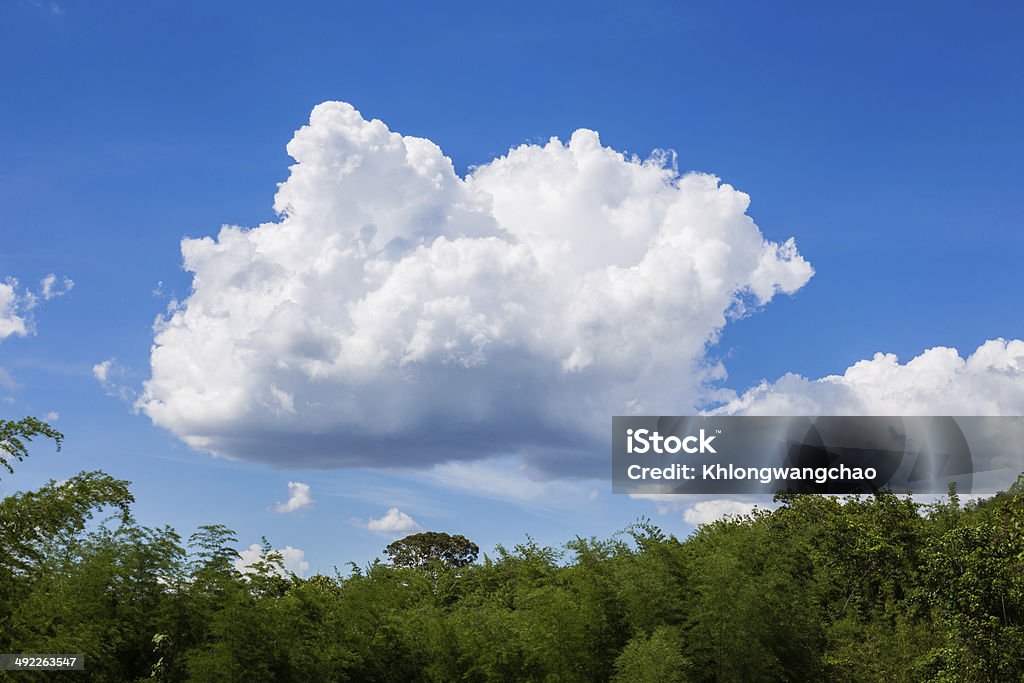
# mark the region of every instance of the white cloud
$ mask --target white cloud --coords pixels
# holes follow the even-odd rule
[[[740,516],[749,514],[758,506],[753,503],[738,500],[720,499],[700,501],[684,510],[683,518],[689,524],[696,526],[702,524],[707,524],[727,516]]]
[[[283,567],[279,568],[278,574],[286,577],[289,571],[301,577],[305,575],[311,565],[304,559],[304,551],[288,545],[281,549],[273,550],[281,555]],[[234,561],[234,566],[237,571],[244,573],[251,573],[255,570],[251,566],[264,558],[263,548],[258,544],[250,544],[248,549],[239,552],[239,557]]]
[[[462,489],[482,496],[516,502],[527,502],[544,498],[554,484],[553,482],[529,476],[522,463],[512,458],[498,458],[490,460],[471,462],[451,462],[438,464],[431,468],[427,474],[428,479],[445,486]]]
[[[764,381],[740,395],[719,391],[718,395],[727,397],[725,403],[711,414],[780,416],[795,415],[896,415],[1013,416],[1024,415],[1024,340],[995,339],[984,342],[973,353],[963,356],[954,348],[934,347],[902,364],[894,354],[876,353],[871,360],[857,361],[842,374],[813,379],[790,373],[773,382]],[[692,524],[700,523],[723,510],[742,515],[754,506],[748,501],[705,501],[689,506],[692,496],[666,493],[629,494],[631,498],[651,501],[660,515],[685,509],[684,518]],[[1019,470],[1019,462],[1011,452],[991,457],[992,471],[974,473],[975,490],[998,490],[1006,487],[1004,465],[1015,477]],[[927,503],[943,496],[914,495],[918,502]],[[1000,436],[1002,443],[1020,441],[1019,434]],[[999,429],[1020,430],[1016,424],[1009,424]],[[756,507],[773,508],[774,504],[762,502]],[[969,500],[973,494],[960,494],[963,500]]]
[[[367,121],[348,104],[320,104],[287,147],[296,161],[274,200],[281,220],[249,229],[225,225],[217,236],[182,241],[183,264],[193,275],[192,294],[156,322],[151,371],[137,405],[154,421],[197,448],[225,456],[304,466],[422,466],[451,461],[515,455],[538,471],[594,473],[611,414],[685,412],[698,402],[702,384],[723,372],[704,355],[730,317],[802,286],[813,274],[792,243],[768,243],[746,212],[750,198],[708,174],[679,175],[663,153],[643,161],[602,146],[595,131],[577,130],[569,141],[519,146],[461,179],[434,142],[393,133],[380,120]]]
[[[310,566],[308,562],[304,560],[304,551],[290,546],[286,546],[279,550],[282,556],[285,569],[294,573],[299,576],[304,576]]]
[[[93,365],[92,370],[92,374],[97,381],[105,385],[108,381],[111,369],[116,360],[112,358]]]
[[[47,422],[51,423],[59,420],[60,416],[57,411],[50,411],[45,414],[43,419]]]
[[[31,320],[23,311],[26,301],[18,292],[18,280],[9,277],[6,281],[0,283],[0,341],[12,335],[25,336],[31,332]]]
[[[299,482],[288,482],[290,496],[287,501],[278,503],[275,507],[275,511],[281,513],[288,513],[311,506],[313,502],[309,485]]]
[[[254,543],[247,549],[239,552],[239,557],[235,559],[234,564],[235,569],[243,573],[247,573],[252,571],[252,565],[263,559],[263,550],[260,545]]]
[[[533,467],[512,455],[484,460],[440,463],[418,475],[419,479],[447,488],[459,489],[485,498],[505,501],[531,509],[548,510],[575,506],[584,500],[593,500],[597,494],[593,487],[594,479],[558,479],[547,476],[543,470]]]
[[[683,520],[692,525],[710,522],[728,515],[737,515],[748,514],[755,508],[770,510],[776,508],[777,504],[771,495],[743,495],[739,498],[729,499],[718,499],[706,494],[639,493],[628,494],[631,499],[651,501],[659,515],[676,515],[682,513]]]
[[[33,312],[39,304],[40,300],[45,301],[64,295],[74,286],[74,282],[68,278],[60,278],[52,273],[40,280],[40,290],[36,292],[22,288],[17,278],[9,277],[0,282],[0,341],[12,336],[27,336],[35,334],[35,324]]]
[[[14,379],[7,370],[0,366],[0,388],[10,391],[14,391],[17,387],[17,384]]]
[[[386,534],[401,534],[413,532],[423,529],[414,519],[407,514],[401,511],[396,507],[391,507],[380,519],[375,519],[371,518],[367,523],[367,529],[374,532]]]
[[[40,282],[40,295],[44,301],[63,296],[72,290],[75,284],[74,281],[66,277],[60,278],[55,274],[51,273],[43,278]]]
[[[125,368],[119,364],[114,357],[92,365],[92,376],[97,380],[107,395],[118,398],[124,401],[134,401],[137,393],[130,387],[122,383],[117,379],[125,374]]]
[[[974,415],[992,416],[1024,414],[1024,340],[989,340],[964,359],[954,348],[938,347],[927,350],[903,365],[894,354],[877,354],[870,360],[862,360],[849,367],[842,375],[833,375],[813,380],[790,373],[771,383],[765,382],[730,401],[716,412],[727,414],[773,415]]]

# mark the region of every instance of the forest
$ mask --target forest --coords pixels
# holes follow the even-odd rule
[[[575,538],[554,549],[531,541],[482,553],[469,538],[430,531],[395,541],[370,566],[342,565],[331,574],[301,578],[285,571],[281,557],[266,543],[263,558],[244,574],[235,569],[237,539],[229,528],[211,523],[185,538],[172,528],[143,526],[133,518],[130,483],[93,470],[0,501],[0,653],[78,653],[85,658],[85,671],[74,673],[0,672],[0,680],[48,680],[54,677],[101,681],[601,681],[640,682],[875,681],[1024,681],[1024,475],[1003,494],[962,503],[953,489],[942,501],[927,504],[890,492],[844,498],[812,495],[777,496],[775,508],[704,525],[679,539],[642,518],[609,539]],[[0,423],[0,463],[9,469],[26,456],[33,437],[63,438],[47,424],[28,418]]]

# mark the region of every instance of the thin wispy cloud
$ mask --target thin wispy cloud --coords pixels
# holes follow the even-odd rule
[[[72,290],[75,284],[74,281],[66,277],[60,278],[55,274],[51,273],[45,277],[40,281],[40,297],[45,301],[58,297],[63,296]]]
[[[117,398],[126,402],[133,402],[137,396],[137,391],[123,381],[128,371],[114,358],[110,358],[92,365],[92,376],[100,385],[106,395]]]
[[[9,391],[13,391],[17,388],[17,384],[12,375],[7,370],[0,366],[0,388]]]

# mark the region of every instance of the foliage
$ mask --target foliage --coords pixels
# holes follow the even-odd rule
[[[22,461],[28,454],[28,444],[35,437],[41,435],[51,439],[55,442],[56,450],[60,450],[63,440],[63,434],[56,430],[46,423],[33,417],[26,417],[18,421],[0,420],[0,463],[8,472],[13,473],[12,458],[16,461]]]
[[[446,533],[428,531],[407,536],[388,545],[384,552],[391,559],[393,566],[417,569],[425,569],[439,563],[448,567],[462,567],[475,561],[479,551],[478,546],[461,535],[450,535]]]
[[[530,540],[477,561],[478,546],[462,536],[428,532],[397,541],[384,550],[391,564],[376,562],[347,576],[289,576],[267,542],[260,560],[240,574],[235,533],[220,524],[201,527],[185,543],[173,529],[144,527],[132,518],[129,485],[97,471],[0,500],[0,652],[74,652],[86,655],[84,679],[99,681],[640,681],[691,682],[774,681],[1021,681],[1024,674],[1024,478],[1007,493],[963,506],[955,494],[928,507],[888,493],[843,499],[807,495],[781,496],[778,509],[706,524],[681,541],[643,519],[611,539],[577,538],[557,549]]]

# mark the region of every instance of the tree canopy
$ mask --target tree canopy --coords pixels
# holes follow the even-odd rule
[[[26,417],[18,421],[0,420],[0,463],[9,473],[13,473],[13,464],[10,460],[21,461],[28,455],[28,445],[33,438],[40,435],[51,439],[55,442],[56,448],[59,452],[63,441],[63,434],[44,422],[34,417]]]
[[[384,548],[391,562],[306,578],[288,573],[266,543],[261,560],[240,574],[235,532],[221,524],[204,525],[185,541],[172,528],[142,526],[132,517],[129,484],[101,472],[89,472],[0,500],[0,652],[79,653],[86,657],[85,680],[104,681],[651,681],[704,683],[750,681],[935,682],[1022,681],[1024,668],[1024,478],[1003,494],[963,505],[955,493],[929,506],[889,493],[841,498],[808,495],[781,496],[777,509],[707,523],[682,540],[642,519],[610,539],[574,538],[559,548],[539,545],[530,539],[477,561],[478,547],[463,536],[434,532],[415,533]],[[0,680],[20,680],[0,671]]]
[[[418,569],[424,569],[437,564],[448,567],[461,567],[472,563],[477,559],[479,547],[462,535],[451,535],[441,532],[428,531],[409,535],[390,544],[384,550],[394,566]]]

